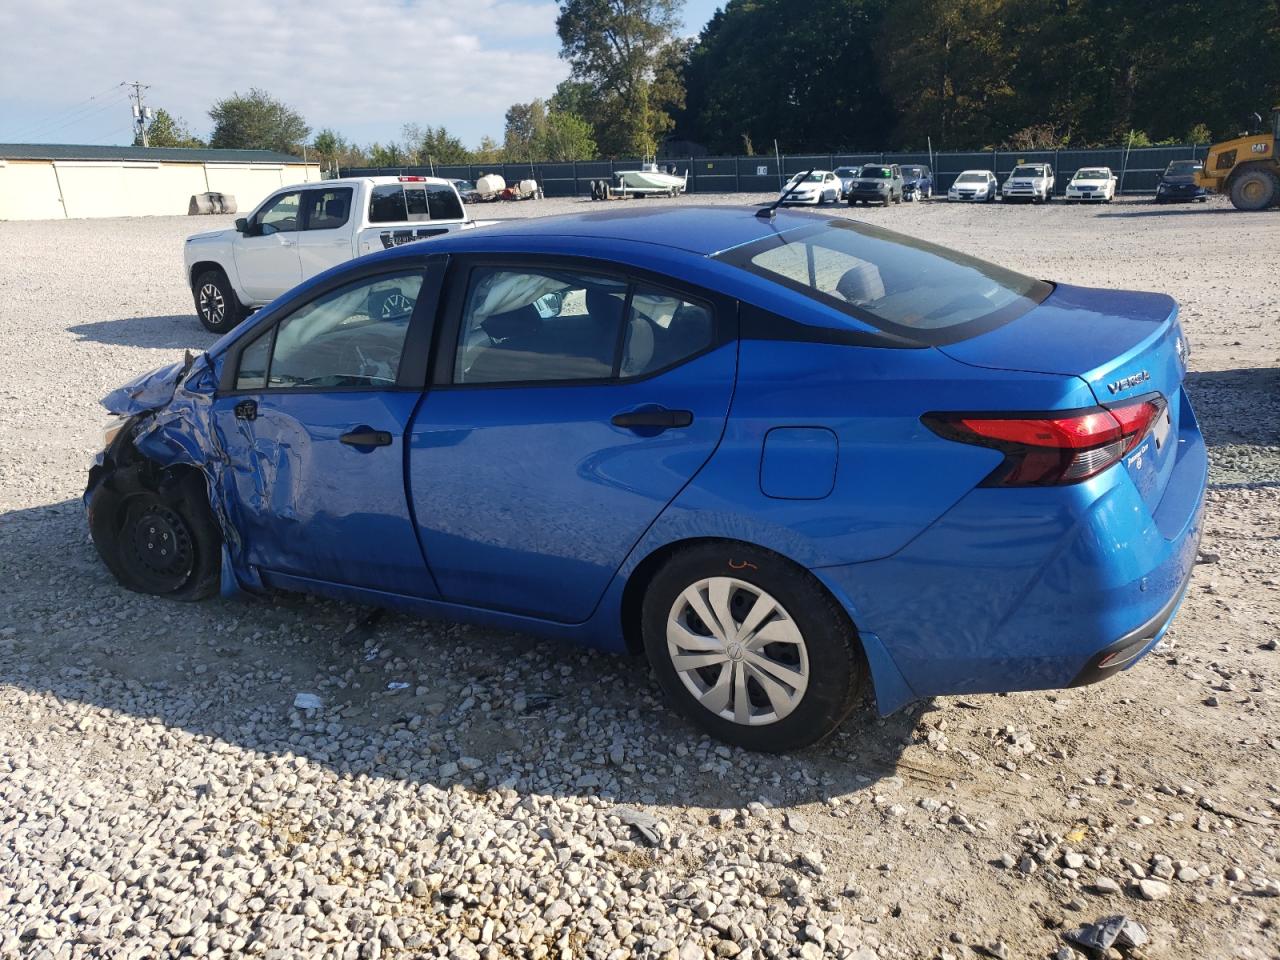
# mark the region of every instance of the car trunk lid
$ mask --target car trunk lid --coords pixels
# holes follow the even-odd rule
[[[1181,386],[1186,366],[1187,349],[1177,317],[1177,304],[1164,294],[1102,290],[1060,284],[1037,308],[994,330],[960,342],[938,347],[948,356],[974,367],[1078,376],[1088,384],[1100,405],[1114,407],[1159,392],[1167,406],[1147,438],[1125,458],[1125,464],[1150,509],[1159,503],[1176,458]]]

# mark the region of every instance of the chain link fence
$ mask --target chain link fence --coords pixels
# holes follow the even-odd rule
[[[790,175],[813,168],[830,170],[867,163],[926,164],[933,168],[936,192],[945,192],[960,173],[969,169],[992,170],[1002,183],[1019,162],[1051,163],[1057,179],[1055,192],[1061,196],[1072,173],[1085,166],[1109,166],[1120,180],[1118,192],[1130,194],[1154,193],[1157,177],[1172,160],[1203,159],[1208,147],[1189,145],[1081,150],[941,152],[791,155],[779,158],[763,156],[663,158],[658,162],[661,169],[673,168],[681,176],[688,170],[687,191],[693,193],[776,192]],[[341,168],[339,176],[418,175],[475,181],[485,174],[500,174],[509,184],[530,178],[538,181],[547,197],[589,196],[592,181],[603,180],[616,184],[616,172],[640,169],[640,160],[603,160],[554,163],[488,164]]]

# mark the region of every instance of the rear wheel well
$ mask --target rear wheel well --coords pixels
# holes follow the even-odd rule
[[[727,538],[703,537],[675,541],[657,549],[642,560],[631,573],[624,588],[620,609],[621,627],[626,650],[631,655],[642,655],[644,651],[642,632],[642,610],[645,593],[657,572],[673,556],[687,548],[712,543],[740,543],[758,550],[769,550],[756,544]],[[775,551],[769,551],[810,577],[822,592],[828,595],[836,607],[843,613],[859,653],[865,658],[857,627],[843,605],[817,577],[812,576],[804,566]]]

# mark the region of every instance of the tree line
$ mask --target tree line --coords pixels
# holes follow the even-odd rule
[[[653,155],[670,138],[696,143],[715,155],[772,152],[774,140],[784,153],[899,149],[1035,149],[1216,140],[1239,132],[1247,115],[1280,103],[1280,0],[810,0],[801,6],[785,0],[728,0],[693,40],[679,36],[682,0],[565,0],[555,25],[570,75],[549,98],[510,105],[501,142],[487,136],[470,148],[443,126],[405,124],[400,140],[357,146],[329,127],[314,134],[300,113],[260,89],[218,100],[209,112],[214,124],[208,146],[308,151],[328,167],[560,161]],[[202,146],[179,119],[159,109],[147,130],[153,146]]]

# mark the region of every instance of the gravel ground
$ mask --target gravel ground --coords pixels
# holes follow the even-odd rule
[[[1127,200],[1102,208],[906,205],[857,215],[1045,277],[1086,284],[1164,290],[1178,297],[1193,350],[1189,383],[1212,453],[1212,489],[1200,567],[1182,612],[1162,647],[1133,671],[1100,686],[1050,693],[934,700],[880,721],[864,711],[821,747],[783,758],[744,754],[701,737],[663,705],[643,664],[505,634],[289,595],[185,606],[126,593],[111,580],[88,542],[78,497],[104,418],[96,400],[124,380],[212,341],[196,323],[181,277],[181,238],[223,218],[0,223],[0,573],[0,957],[559,958],[1073,958],[1063,933],[1117,913],[1140,922],[1150,942],[1125,955],[1152,958],[1259,958],[1280,956],[1280,732],[1275,689],[1280,676],[1280,379],[1280,214],[1238,214],[1222,203],[1170,209]],[[544,201],[482,210],[481,215],[537,215],[584,208],[581,201]],[[316,694],[320,709],[294,710],[296,693]]]

